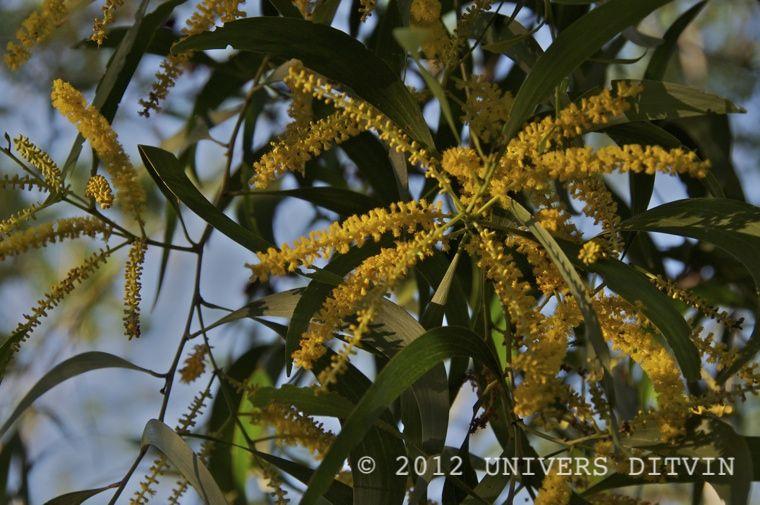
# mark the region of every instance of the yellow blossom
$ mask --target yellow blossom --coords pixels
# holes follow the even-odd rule
[[[688,401],[684,393],[684,387],[678,366],[674,359],[664,347],[658,343],[648,322],[638,311],[618,296],[606,296],[595,300],[594,306],[599,318],[604,337],[612,341],[613,347],[629,355],[633,361],[639,364],[651,381],[657,394],[658,410],[654,415],[659,425],[662,439],[666,441],[677,437],[685,431],[684,423],[689,412]]]
[[[0,220],[0,237],[8,234],[26,222],[35,218],[37,213],[44,207],[42,203],[35,203],[27,207],[22,209],[8,217]],[[4,248],[0,242],[0,256]]]
[[[696,309],[703,314],[724,324],[728,328],[737,329],[741,328],[742,322],[730,316],[726,311],[722,311],[713,306],[697,295],[686,289],[681,288],[674,282],[663,278],[659,276],[650,276],[650,280],[661,290],[668,294],[672,298],[680,301]]]
[[[30,249],[35,249],[47,246],[49,244],[84,236],[94,237],[98,234],[102,234],[106,240],[111,232],[111,227],[97,219],[88,217],[63,218],[53,223],[46,223],[10,234],[0,241],[0,262],[7,257],[21,254]]]
[[[93,24],[93,32],[90,39],[95,42],[100,46],[104,41],[106,37],[106,29],[113,21],[116,13],[123,4],[125,0],[105,0],[101,9],[102,13],[102,17],[100,19],[96,19]]]
[[[89,106],[81,93],[69,84],[61,80],[54,80],[51,96],[53,106],[72,123],[76,126],[79,131],[90,143],[102,161],[112,180],[117,190],[117,200],[126,212],[130,213],[138,222],[142,223],[141,213],[145,203],[146,195],[137,178],[137,174],[111,126],[95,107]]]
[[[280,403],[274,402],[259,410],[254,416],[257,421],[266,423],[273,427],[277,436],[278,443],[285,446],[291,446],[295,443],[306,448],[320,459],[327,453],[335,437],[324,429],[322,424],[299,412],[295,408],[286,406]]]
[[[99,204],[102,209],[107,209],[111,207],[113,203],[113,194],[110,186],[106,178],[101,175],[94,175],[89,178],[85,190],[85,195],[94,199]]]
[[[240,5],[246,0],[201,0],[193,13],[182,30],[182,40],[194,35],[210,30],[219,19],[225,23],[241,18],[244,14],[240,9]],[[161,103],[166,97],[178,78],[182,73],[192,57],[192,52],[185,52],[178,54],[170,54],[160,65],[160,69],[147,99],[141,99],[140,103],[143,107],[140,114],[147,117],[151,111],[159,111]]]
[[[33,330],[41,324],[41,320],[78,286],[92,275],[107,259],[112,251],[102,250],[88,256],[81,264],[71,269],[63,279],[52,286],[31,310],[31,314],[24,314],[24,322],[19,323],[3,345],[10,345],[10,355],[16,354],[23,342],[28,339]]]
[[[420,232],[412,239],[406,242],[397,242],[395,247],[383,248],[378,254],[367,259],[339,285],[334,289],[310,323],[302,337],[298,348],[293,354],[294,363],[300,367],[311,369],[315,361],[325,353],[323,343],[327,341],[345,318],[363,309],[389,290],[418,262],[432,254],[436,243],[442,240],[442,228],[427,232]]]
[[[39,170],[50,190],[55,192],[60,191],[63,187],[63,180],[61,172],[59,168],[48,154],[35,145],[26,137],[22,135],[18,135],[14,140],[14,145],[19,154],[33,166]]]
[[[125,267],[124,308],[124,315],[123,319],[125,332],[129,339],[141,337],[140,321],[141,278],[147,245],[144,240],[137,240],[133,242],[129,252],[129,257]]]
[[[513,248],[525,256],[530,264],[534,274],[537,286],[544,295],[549,296],[555,293],[565,293],[568,289],[557,267],[547,255],[545,250],[536,242],[523,236],[517,235],[510,235],[505,242],[507,246]]]
[[[319,373],[318,378],[320,385],[320,391],[327,391],[332,384],[336,383],[338,379],[346,370],[350,356],[359,345],[363,337],[369,331],[369,326],[375,314],[375,306],[371,305],[366,309],[359,311],[356,316],[357,323],[349,325],[348,332],[351,335],[347,343],[340,352],[333,354],[329,366],[324,369]]]
[[[568,481],[568,477],[560,474],[553,468],[544,478],[541,487],[535,500],[533,505],[566,505],[570,502],[571,490]]]
[[[487,81],[481,76],[473,76],[462,84],[467,94],[463,110],[464,114],[462,118],[469,125],[472,132],[477,138],[485,142],[491,142],[497,139],[501,132],[502,127],[508,118],[512,106],[513,98],[509,92],[504,92],[495,84]]]
[[[410,7],[410,13],[412,22],[419,25],[428,25],[436,22],[440,19],[441,13],[441,5],[439,0],[412,0]]]
[[[194,347],[193,351],[185,360],[184,365],[180,371],[181,381],[185,383],[193,382],[205,372],[206,365],[205,361],[208,351],[208,347],[204,344],[199,344]]]
[[[585,265],[590,265],[596,262],[599,258],[603,256],[603,252],[601,247],[596,241],[592,240],[584,243],[579,252],[578,257]]]
[[[572,196],[584,202],[583,213],[594,220],[594,224],[601,224],[604,235],[599,240],[603,240],[605,252],[615,255],[621,252],[624,244],[620,230],[621,219],[617,211],[617,204],[601,177],[593,177],[586,179],[572,181],[568,188]]]
[[[17,70],[29,59],[31,51],[34,47],[47,41],[56,29],[68,17],[68,9],[66,5],[66,0],[44,0],[41,6],[27,17],[22,23],[15,35],[16,41],[8,42],[4,59],[6,66],[12,70]]]
[[[565,357],[567,346],[567,339],[573,328],[583,320],[577,305],[571,297],[560,302],[551,317],[541,318],[540,331],[533,337],[525,341],[527,351],[517,355],[513,362],[513,368],[523,370],[523,380],[514,391],[515,412],[518,416],[525,417],[539,412],[564,393],[556,376]]]
[[[0,189],[8,189],[31,190],[45,191],[51,189],[44,183],[34,177],[15,174],[13,175],[4,174],[0,176]]]
[[[521,336],[528,336],[536,334],[542,317],[540,313],[535,310],[536,300],[531,294],[531,286],[523,279],[522,274],[511,256],[507,252],[503,244],[496,240],[494,231],[481,230],[476,238],[467,245],[468,251],[476,257],[478,266],[483,270],[487,278],[493,282],[494,290],[516,326],[517,333]]]
[[[376,0],[360,0],[360,5],[359,7],[361,15],[361,21],[365,21],[372,13],[376,7]]]
[[[286,244],[280,249],[270,248],[266,251],[258,254],[259,263],[246,265],[253,271],[253,278],[264,281],[271,277],[295,271],[299,266],[310,266],[319,258],[328,258],[334,251],[343,254],[349,251],[351,246],[361,247],[367,240],[379,241],[384,234],[389,233],[398,238],[403,231],[413,232],[418,228],[426,228],[434,224],[436,220],[442,217],[440,206],[436,204],[429,204],[424,200],[417,201],[392,203],[389,209],[381,208],[374,209],[364,215],[353,215],[341,222],[334,222],[326,230],[312,231],[309,236],[299,238],[292,247]]]
[[[364,130],[372,129],[378,132],[381,140],[387,142],[389,146],[398,152],[408,154],[412,164],[419,164],[427,168],[433,167],[435,163],[429,152],[416,142],[411,140],[386,117],[366,102],[354,99],[343,92],[338,90],[317,75],[303,68],[294,65],[290,67],[284,81],[292,89],[299,89],[339,109],[345,110],[358,125]]]
[[[283,172],[290,171],[303,173],[308,160],[318,156],[323,152],[329,149],[334,145],[339,144],[362,132],[352,115],[346,111],[339,111],[327,117],[304,127],[293,130],[281,140],[273,142],[270,151],[264,154],[253,166],[254,174],[250,182],[258,188],[265,188]]]

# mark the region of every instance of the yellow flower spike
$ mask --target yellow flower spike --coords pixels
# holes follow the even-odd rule
[[[413,0],[410,7],[410,12],[412,23],[420,25],[428,25],[436,22],[440,19],[441,13],[441,5],[439,0]]]
[[[146,198],[145,192],[138,180],[136,172],[111,126],[95,107],[89,106],[81,93],[69,84],[61,80],[54,80],[51,96],[53,106],[75,126],[79,131],[90,143],[102,161],[113,182],[117,192],[117,200],[127,213],[131,214],[138,222],[142,223],[141,213],[145,204]]]
[[[391,233],[398,238],[403,231],[412,232],[419,228],[429,228],[439,219],[443,217],[439,204],[429,204],[424,200],[393,203],[389,209],[381,208],[374,209],[367,214],[351,216],[341,222],[332,223],[326,230],[314,231],[307,237],[302,237],[295,242],[292,247],[286,245],[279,249],[271,248],[264,252],[258,254],[259,263],[245,265],[253,271],[253,279],[265,281],[270,277],[296,271],[301,266],[310,266],[319,258],[328,258],[333,252],[346,253],[351,246],[361,247],[367,240],[378,241],[385,233]]]
[[[10,256],[15,256],[30,250],[44,247],[49,244],[84,236],[94,237],[98,234],[102,234],[104,239],[109,238],[111,231],[110,226],[97,219],[88,217],[63,218],[53,223],[45,223],[37,226],[13,233],[3,238],[0,242],[0,262]]]
[[[100,19],[96,19],[93,24],[93,32],[91,36],[91,40],[101,47],[106,37],[106,30],[114,20],[115,15],[118,10],[123,4],[125,0],[106,0],[101,8],[102,16]]]
[[[0,238],[8,234],[26,222],[36,217],[36,213],[43,208],[42,203],[36,203],[19,211],[4,219],[0,220]],[[4,249],[3,245],[0,242],[0,257]]]
[[[85,195],[94,199],[99,204],[102,209],[107,209],[111,207],[114,199],[112,191],[108,181],[101,175],[94,175],[89,178],[85,190]]]
[[[364,22],[368,18],[369,18],[376,7],[376,0],[360,0],[360,5],[361,21]]]
[[[291,446],[295,443],[304,447],[313,453],[316,458],[321,459],[326,454],[334,440],[335,436],[325,430],[322,424],[299,412],[293,407],[286,406],[280,403],[275,402],[269,404],[254,415],[256,421],[267,423],[273,427],[277,436],[277,444],[285,446]]]
[[[463,108],[462,120],[467,123],[474,134],[481,140],[485,142],[491,142],[497,139],[501,133],[502,126],[507,120],[512,107],[513,97],[509,92],[502,92],[498,85],[487,81],[481,76],[473,76],[460,86],[467,89],[467,98]]]
[[[205,344],[200,344],[195,346],[192,353],[185,359],[183,367],[180,370],[181,381],[185,383],[191,383],[203,374],[206,368],[206,359],[209,349]]]
[[[5,174],[0,176],[0,189],[11,189],[26,190],[49,191],[50,189],[47,184],[40,181],[36,178],[29,176],[24,176],[16,174],[10,175]]]
[[[240,5],[246,0],[201,0],[197,5],[195,10],[182,30],[182,40],[194,35],[210,30],[219,19],[225,23],[241,18],[244,14],[240,9]],[[141,99],[139,103],[143,108],[140,114],[146,117],[150,115],[151,111],[161,111],[160,104],[164,100],[192,57],[192,51],[178,54],[171,54],[160,64],[160,68],[147,99]]]
[[[505,309],[509,312],[511,319],[515,324],[518,335],[528,337],[535,335],[543,316],[535,310],[536,302],[535,298],[530,294],[531,285],[522,278],[522,274],[502,244],[495,239],[495,233],[488,230],[480,230],[479,235],[473,240],[467,244],[468,251],[476,257],[478,266],[483,269],[486,276],[493,282],[495,291]]]
[[[618,206],[611,193],[605,185],[602,177],[593,177],[591,178],[573,181],[567,186],[572,196],[584,202],[583,213],[594,220],[594,224],[601,224],[604,235],[603,239],[606,252],[615,255],[621,252],[624,246],[623,240],[620,230],[621,219],[617,212]]]
[[[366,307],[394,287],[397,283],[415,264],[432,254],[437,243],[445,240],[442,229],[437,228],[432,231],[420,232],[412,239],[406,242],[397,242],[395,247],[382,249],[378,254],[367,259],[345,279],[343,283],[334,288],[331,294],[310,323],[301,339],[299,348],[292,354],[295,365],[310,370],[316,361],[325,353],[323,343],[330,339],[333,333],[344,319]]]
[[[722,311],[710,304],[702,298],[686,289],[679,287],[675,282],[665,279],[660,276],[651,276],[650,279],[658,288],[667,294],[672,298],[680,301],[696,309],[705,315],[720,322],[730,329],[740,329],[743,321],[731,317],[726,311]]]
[[[139,338],[141,334],[140,318],[141,284],[141,278],[147,245],[144,240],[137,240],[133,242],[129,252],[129,257],[125,267],[124,310],[124,316],[123,318],[125,333],[130,339],[135,338]]]
[[[15,35],[16,41],[8,42],[4,59],[6,66],[13,71],[18,70],[29,58],[33,48],[47,41],[59,25],[64,22],[69,13],[66,4],[66,0],[44,0],[41,6],[24,20]]]
[[[505,242],[507,246],[514,249],[525,256],[532,268],[536,281],[537,286],[544,295],[549,296],[555,293],[564,293],[569,290],[555,264],[547,255],[545,250],[537,243],[525,237],[518,235],[510,235]]]
[[[377,131],[381,139],[387,143],[389,147],[400,153],[408,154],[412,164],[418,164],[428,169],[434,168],[436,163],[429,153],[414,142],[387,118],[366,102],[352,98],[343,92],[336,89],[325,80],[300,66],[295,65],[290,67],[284,81],[290,89],[299,89],[341,110],[345,110],[361,129]]]
[[[280,175],[287,171],[303,173],[307,161],[319,155],[333,146],[343,142],[357,135],[362,131],[358,126],[351,114],[346,111],[339,111],[327,117],[304,127],[289,131],[283,139],[273,142],[270,151],[264,154],[253,166],[254,174],[249,183],[259,188],[265,188]]]
[[[534,502],[534,505],[568,505],[571,495],[571,489],[568,480],[568,476],[559,474],[556,469],[552,469],[544,478],[543,482]]]
[[[560,382],[556,377],[565,358],[568,337],[572,331],[583,319],[579,309],[572,298],[567,298],[560,303],[552,315],[541,320],[538,336],[524,341],[527,348],[525,353],[519,354],[514,358],[513,367],[523,371],[523,380],[514,390],[515,414],[521,417],[527,417],[539,412],[558,399],[565,395]]]
[[[597,241],[592,240],[584,243],[579,252],[578,257],[583,264],[590,265],[594,263],[599,259],[605,255],[602,248]]]
[[[320,385],[318,391],[323,392],[328,391],[330,386],[336,383],[338,379],[345,371],[348,365],[349,357],[360,344],[362,339],[369,329],[369,326],[375,314],[375,306],[371,304],[368,308],[360,311],[356,314],[357,323],[350,325],[348,331],[351,335],[347,343],[339,352],[332,355],[330,365],[324,369],[319,373],[317,378]]]
[[[27,161],[33,166],[39,170],[50,190],[56,192],[60,191],[63,187],[63,181],[61,171],[49,155],[34,144],[26,137],[22,135],[18,135],[14,140],[14,146],[17,152]]]
[[[684,434],[685,422],[689,412],[688,400],[684,392],[684,386],[677,363],[665,348],[656,341],[650,324],[637,309],[618,296],[605,296],[595,300],[594,306],[599,318],[604,337],[612,342],[614,348],[623,352],[639,365],[649,378],[657,395],[658,410],[652,415],[659,425],[661,437],[665,442]]]
[[[43,317],[47,316],[48,312],[57,307],[66,296],[73,292],[75,288],[91,276],[108,258],[112,251],[106,250],[101,250],[90,255],[79,265],[71,269],[63,279],[52,286],[31,310],[31,314],[24,314],[24,322],[19,323],[9,338],[11,345],[11,354],[17,353],[22,343],[28,339],[34,329],[40,325]]]

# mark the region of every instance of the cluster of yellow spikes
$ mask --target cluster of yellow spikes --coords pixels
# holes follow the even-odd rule
[[[641,85],[625,82],[528,124],[498,153],[485,154],[477,147],[456,147],[437,154],[416,143],[374,107],[344,91],[297,63],[290,67],[285,81],[294,93],[307,94],[335,109],[335,113],[320,121],[301,120],[295,130],[291,128],[254,167],[253,184],[265,186],[287,170],[301,170],[306,160],[362,131],[373,131],[381,140],[439,182],[441,194],[450,197],[452,212],[423,200],[398,203],[344,220],[278,249],[272,248],[258,255],[258,263],[248,265],[256,281],[308,268],[368,241],[392,243],[364,261],[336,286],[310,321],[293,356],[296,365],[310,370],[326,351],[325,345],[334,335],[346,334],[348,343],[317,376],[323,390],[339,379],[350,353],[361,345],[363,335],[371,331],[378,301],[394,290],[417,264],[440,249],[446,249],[456,236],[495,288],[515,337],[516,353],[510,369],[520,377],[514,393],[514,412],[521,418],[536,415],[557,402],[571,402],[586,413],[596,411],[562,382],[560,372],[574,327],[582,323],[581,311],[550,257],[524,226],[514,221],[511,232],[490,224],[508,213],[510,198],[521,194],[533,208],[537,222],[556,237],[579,243],[579,264],[588,264],[621,253],[620,217],[603,175],[614,172],[683,174],[702,179],[710,166],[688,150],[636,145],[607,146],[595,150],[577,145],[582,134],[601,129],[623,116],[641,90]],[[656,331],[636,307],[615,296],[598,290],[592,301],[601,318],[604,333],[615,349],[631,357],[647,372],[659,396],[659,409],[641,416],[657,421],[664,440],[678,438],[693,403],[686,393],[675,361],[657,339]],[[585,242],[555,188],[564,184],[572,196],[583,203],[583,213],[601,227],[601,235]],[[505,98],[475,78],[479,100],[472,107],[489,107],[488,100],[506,103]],[[517,259],[522,255],[533,272],[539,296]],[[497,140],[499,132],[491,130],[489,140]],[[484,133],[485,124],[474,129]],[[555,308],[545,314],[547,305]],[[294,140],[293,130],[301,134]]]

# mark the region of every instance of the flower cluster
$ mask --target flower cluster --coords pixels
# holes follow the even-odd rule
[[[239,9],[245,0],[201,0],[193,13],[182,30],[182,40],[211,29],[218,20],[226,23],[242,17],[244,13]],[[148,117],[151,111],[160,111],[160,105],[167,95],[192,58],[192,52],[184,52],[177,54],[172,54],[162,61],[160,65],[161,69],[156,75],[156,80],[153,84],[147,99],[139,100],[142,107],[141,115]]]
[[[124,0],[106,0],[101,8],[102,16],[100,19],[95,19],[93,26],[93,32],[91,36],[91,40],[99,45],[98,46],[102,45],[106,37],[106,29],[113,22],[116,12],[120,9],[124,2]]]
[[[295,408],[274,402],[261,409],[254,414],[256,420],[273,427],[276,434],[278,443],[290,445],[296,443],[308,449],[318,458],[324,457],[334,440],[334,435],[325,430],[322,424],[299,412]]]
[[[65,0],[44,0],[41,6],[27,17],[15,34],[16,40],[8,42],[4,59],[6,66],[12,70],[17,70],[29,59],[32,49],[48,40],[56,29],[66,18],[69,12]]]
[[[48,188],[52,191],[60,191],[63,186],[63,180],[61,172],[59,168],[49,155],[34,144],[26,137],[22,135],[18,135],[14,140],[14,146],[17,152],[27,161],[38,170],[43,177]]]
[[[440,206],[421,200],[419,201],[393,203],[388,209],[377,208],[364,215],[354,215],[341,222],[332,223],[326,230],[312,231],[308,237],[301,237],[291,246],[285,245],[279,249],[271,248],[257,255],[259,263],[246,265],[252,270],[254,280],[266,281],[270,276],[283,275],[288,272],[295,272],[299,266],[309,267],[319,258],[328,258],[335,252],[345,254],[351,246],[361,247],[367,240],[378,242],[387,232],[398,238],[404,230],[411,233],[420,228],[424,229],[433,225],[436,220],[443,217]]]
[[[88,179],[85,190],[85,195],[94,199],[102,209],[107,209],[111,207],[114,199],[112,190],[106,178],[101,175],[93,175]]]
[[[145,203],[146,197],[145,192],[138,180],[136,172],[110,124],[93,105],[88,106],[86,101],[82,94],[71,85],[61,80],[56,80],[53,84],[51,96],[53,106],[64,116],[75,125],[84,138],[88,140],[106,168],[117,190],[117,200],[127,213],[131,214],[138,222],[142,223],[141,213]]]
[[[125,304],[123,321],[125,333],[130,339],[140,337],[141,333],[140,318],[141,284],[141,278],[147,245],[144,240],[137,240],[133,242],[129,252],[129,257],[125,267],[124,306]]]

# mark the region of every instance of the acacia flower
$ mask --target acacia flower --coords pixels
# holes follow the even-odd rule
[[[88,179],[85,190],[85,195],[94,199],[99,204],[102,209],[107,209],[111,207],[113,203],[113,194],[110,186],[106,178],[101,175],[93,175]]]
[[[118,139],[117,135],[108,122],[93,105],[88,106],[84,96],[70,84],[59,79],[54,81],[51,96],[53,106],[74,125],[89,142],[102,161],[113,182],[117,192],[116,198],[120,205],[140,223],[142,223],[141,213],[145,204],[146,196],[144,191],[138,180],[136,172]]]
[[[25,19],[15,34],[16,40],[8,42],[4,59],[6,66],[13,71],[18,70],[29,58],[34,47],[47,41],[56,29],[68,17],[68,10],[65,0],[44,0],[41,6]]]

